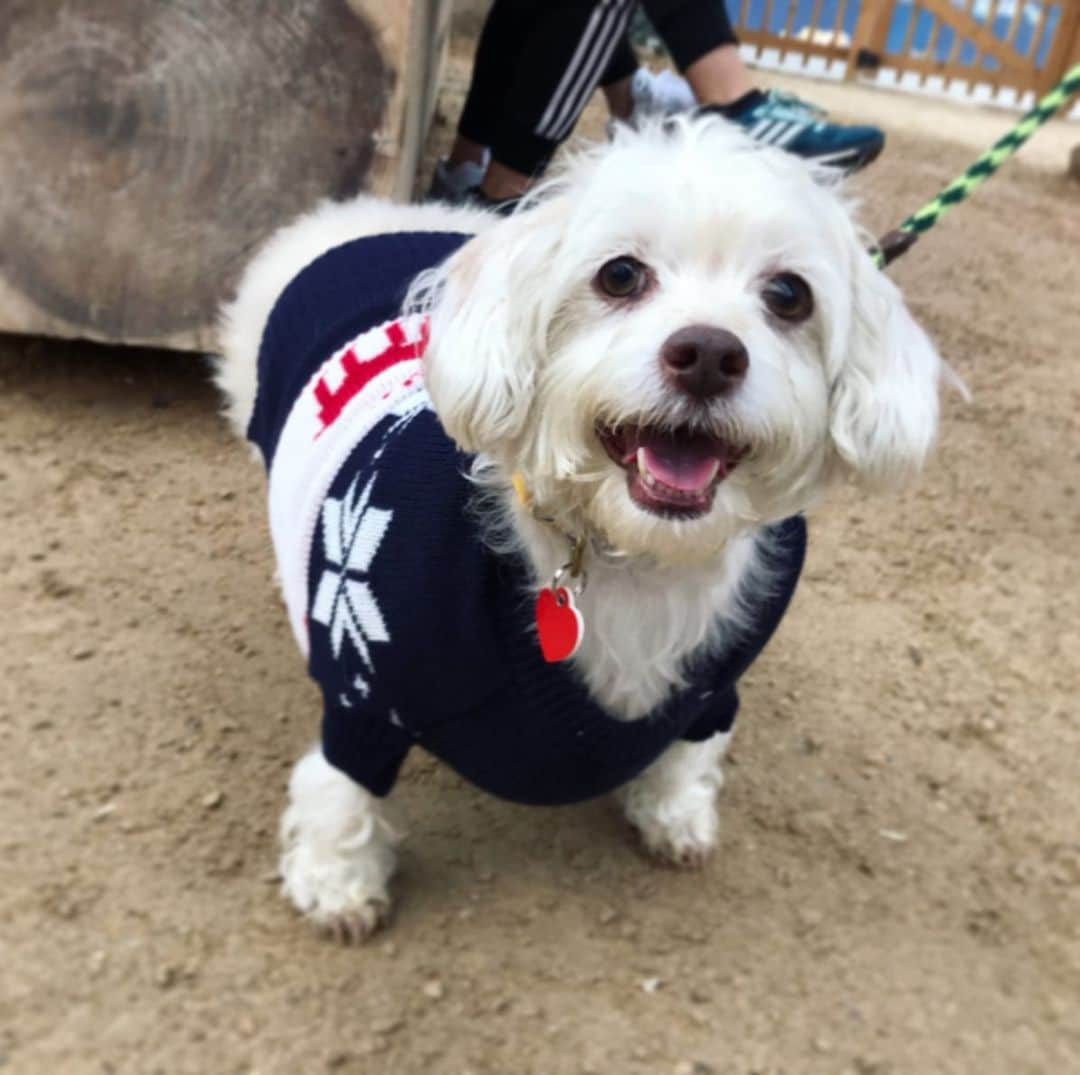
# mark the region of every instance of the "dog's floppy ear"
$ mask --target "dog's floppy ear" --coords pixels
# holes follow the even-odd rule
[[[938,388],[943,366],[935,347],[910,314],[897,287],[861,248],[853,250],[851,316],[846,340],[833,343],[842,353],[835,354],[830,387],[830,434],[836,453],[870,487],[895,487],[918,473],[934,441],[938,418]]]
[[[488,451],[517,437],[523,430],[532,400],[537,367],[546,349],[548,327],[559,302],[551,265],[562,236],[562,212],[558,199],[525,210],[488,228],[463,246],[439,271],[430,299],[431,335],[425,358],[425,383],[442,424],[452,439],[466,451]]]

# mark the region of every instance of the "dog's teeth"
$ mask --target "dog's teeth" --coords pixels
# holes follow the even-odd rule
[[[668,495],[678,499],[684,499],[691,501],[700,498],[702,491],[712,484],[721,469],[721,461],[715,458],[711,464],[708,477],[704,482],[701,490],[677,490],[657,479],[647,466],[646,459],[646,451],[644,447],[639,447],[636,453],[637,469],[643,483],[647,487],[654,490],[661,489]]]

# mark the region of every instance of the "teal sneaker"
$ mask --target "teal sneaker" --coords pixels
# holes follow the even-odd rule
[[[868,125],[848,126],[829,122],[823,110],[793,95],[771,90],[757,95],[754,103],[734,114],[720,106],[705,106],[700,111],[706,113],[719,113],[745,129],[751,138],[808,159],[849,172],[854,172],[870,164],[883,150],[885,139],[884,133],[876,127]]]

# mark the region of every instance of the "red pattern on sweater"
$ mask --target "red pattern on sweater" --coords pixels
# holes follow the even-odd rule
[[[320,406],[319,415],[320,427],[316,438],[337,420],[346,406],[368,383],[385,370],[400,362],[418,359],[424,354],[429,338],[429,324],[426,318],[422,321],[419,340],[408,340],[399,321],[392,322],[385,328],[388,344],[384,350],[366,360],[360,360],[351,346],[341,356],[339,364],[343,377],[337,389],[331,389],[324,374],[317,380],[313,388],[313,393]]]

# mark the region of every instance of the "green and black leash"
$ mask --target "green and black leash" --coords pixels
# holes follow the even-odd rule
[[[1064,76],[1016,125],[983,154],[959,177],[942,189],[938,195],[910,216],[897,228],[881,238],[871,255],[882,269],[908,251],[923,233],[933,227],[948,208],[964,200],[1008,159],[1080,89],[1080,63],[1076,63]]]

